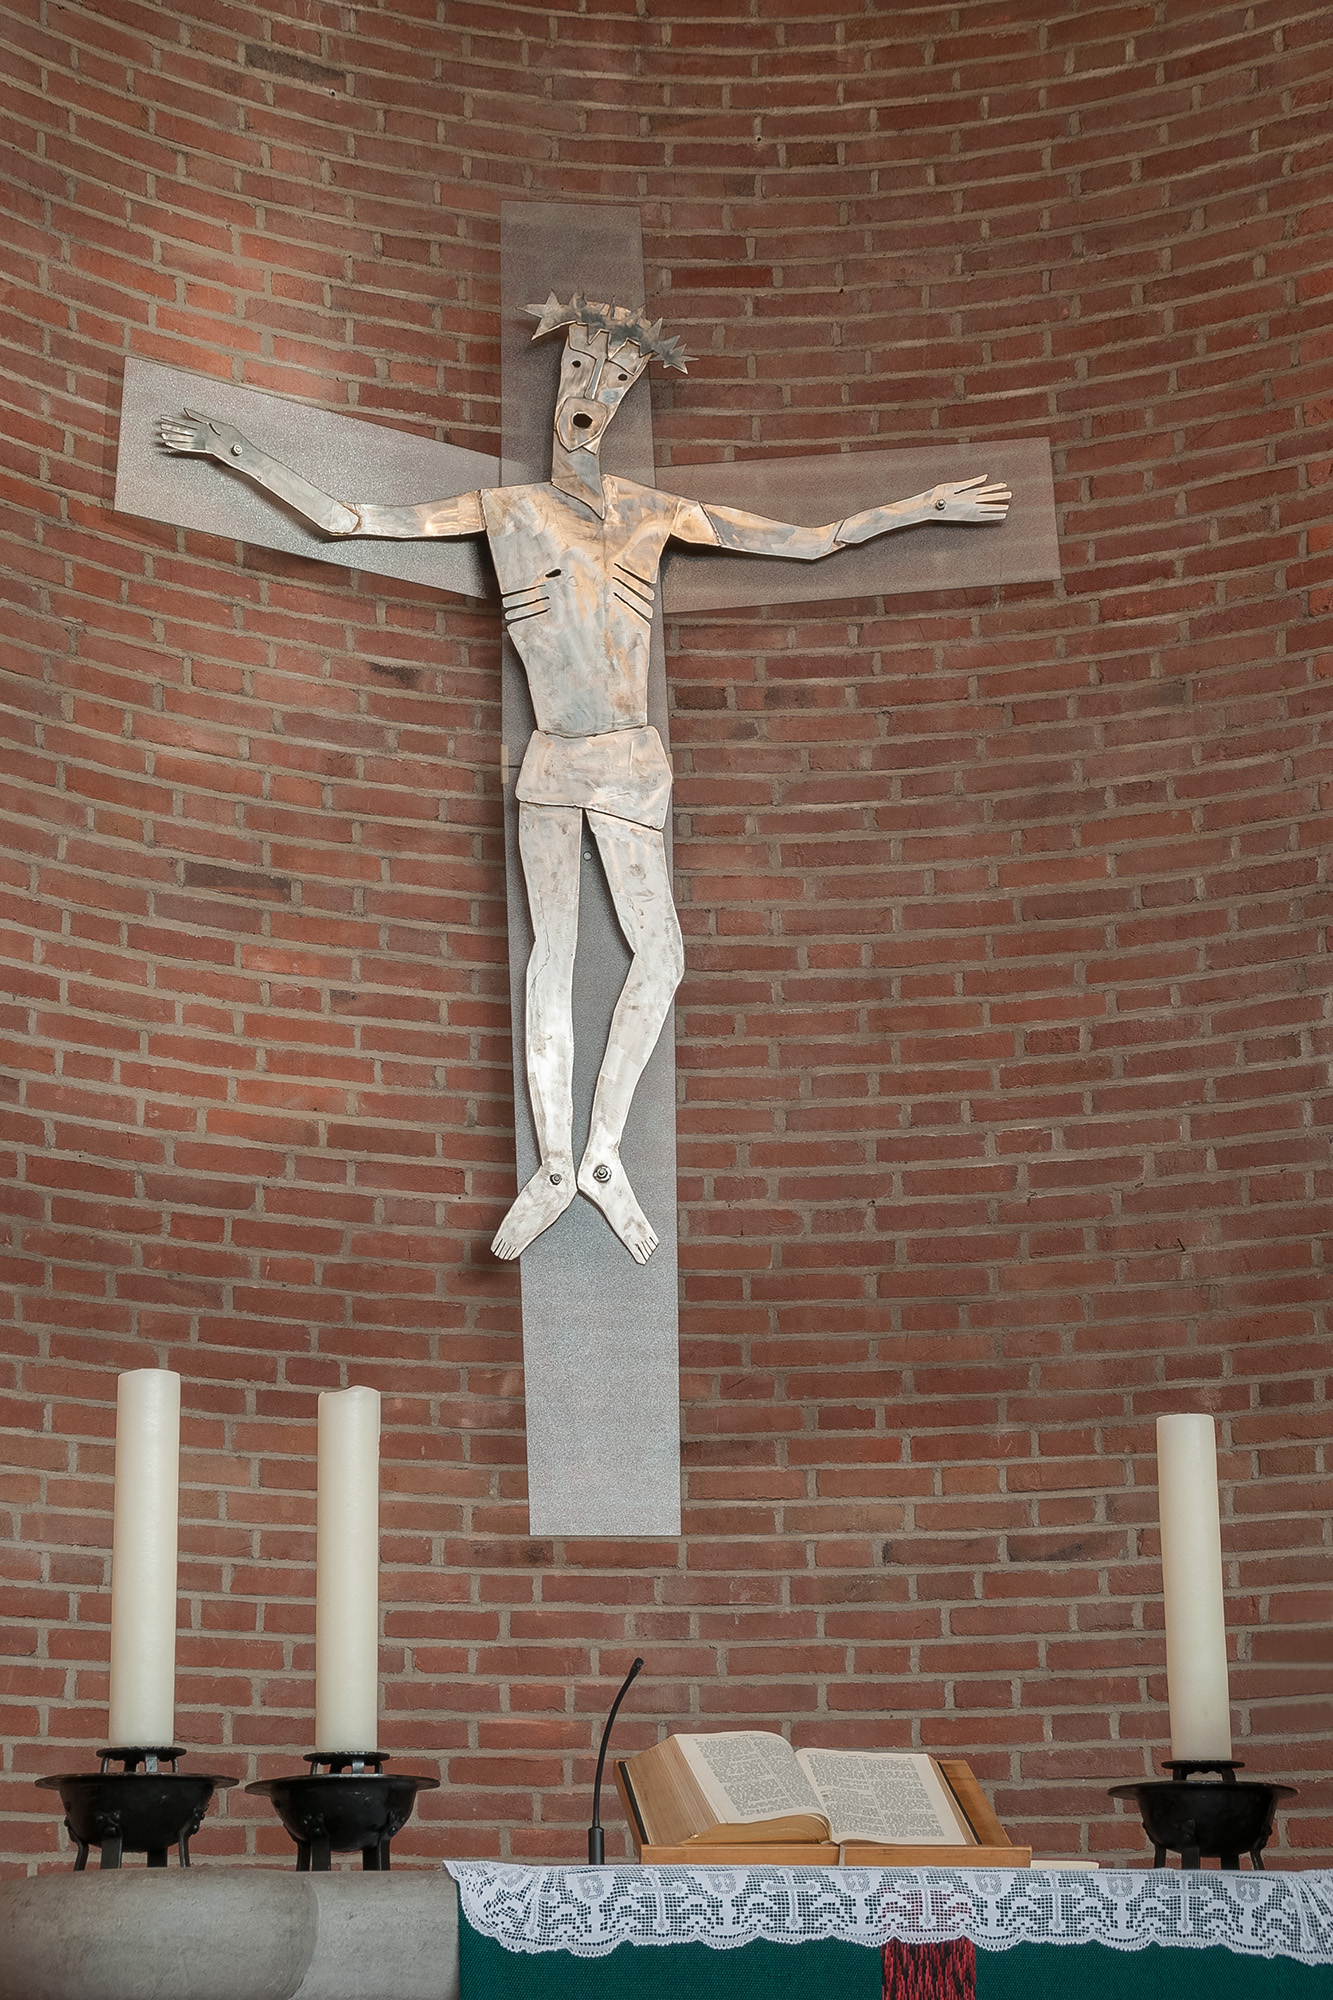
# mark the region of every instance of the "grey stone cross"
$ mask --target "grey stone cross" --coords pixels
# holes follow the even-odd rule
[[[116,506],[132,512],[478,596],[486,588],[476,537],[487,536],[506,622],[502,692],[502,770],[522,773],[505,792],[519,1193],[495,1238],[496,1255],[521,1257],[531,1532],[544,1535],[663,1536],[679,1532],[675,1085],[669,1010],[680,961],[669,874],[667,702],[659,593],[671,609],[1033,579],[1058,575],[1048,447],[1033,440],[981,448],[859,454],[672,471],[673,495],[655,493],[649,403],[631,392],[652,351],[677,366],[676,347],[633,310],[586,304],[644,296],[638,211],[506,204],[502,212],[502,457],[496,461],[147,364],[127,365]],[[545,298],[540,329],[568,329],[558,375],[521,320],[526,301]],[[795,493],[834,520],[826,529],[784,526]],[[1005,535],[949,535],[949,525],[1003,521]],[[199,459],[212,457],[245,479],[199,479]],[[707,568],[693,567],[680,542],[708,547]],[[612,449],[601,437],[623,402]],[[894,543],[873,540],[905,525],[913,532]]]

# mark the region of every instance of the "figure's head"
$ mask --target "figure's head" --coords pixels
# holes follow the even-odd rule
[[[685,372],[686,362],[679,338],[661,336],[661,322],[649,323],[641,311],[587,301],[580,292],[566,305],[550,295],[545,305],[526,308],[539,322],[534,339],[561,328],[567,329],[554,421],[556,438],[565,449],[597,451],[602,434],[624,396],[654,357]]]

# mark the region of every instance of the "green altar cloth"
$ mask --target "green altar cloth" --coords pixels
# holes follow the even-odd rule
[[[660,2000],[861,2000],[895,2000],[885,1987],[882,1949],[827,1939],[790,1945],[761,1940],[722,1951],[697,1942],[666,1946],[621,1944],[603,1958],[588,1958],[557,1950],[534,1955],[512,1951],[460,1921],[460,2000]],[[1175,2000],[1333,2000],[1333,1966],[1306,1966],[1288,1958],[1254,1958],[1221,1947],[1189,1948],[1152,1945],[1127,1952],[1096,1944],[1052,1945],[1019,1944],[1005,1950],[976,1950],[976,2000]],[[914,2000],[929,2000],[929,1982],[924,1978]],[[903,1947],[927,1960],[932,1946]]]
[[[448,1864],[460,1890],[460,2000],[708,2000],[991,2000],[1309,2000],[1333,2000],[1333,1874],[1152,1870],[1127,1871],[650,1867],[557,1868],[473,1861]]]

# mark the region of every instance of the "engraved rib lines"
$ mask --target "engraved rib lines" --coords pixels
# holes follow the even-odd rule
[[[655,599],[653,583],[617,560],[613,565],[613,593],[619,602],[636,613],[646,623],[651,623]]]
[[[549,597],[543,581],[535,584],[513,588],[502,593],[502,609],[507,627],[544,613],[550,609]]]
[[[615,581],[646,602],[651,610],[655,595],[653,584],[649,580],[638,577],[637,573],[627,570],[624,565],[618,563],[614,565],[616,574]]]

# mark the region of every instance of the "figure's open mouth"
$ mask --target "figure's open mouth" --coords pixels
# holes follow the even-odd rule
[[[598,443],[612,412],[607,406],[585,399],[570,397],[557,408],[555,430],[560,442],[566,449],[593,449]]]

